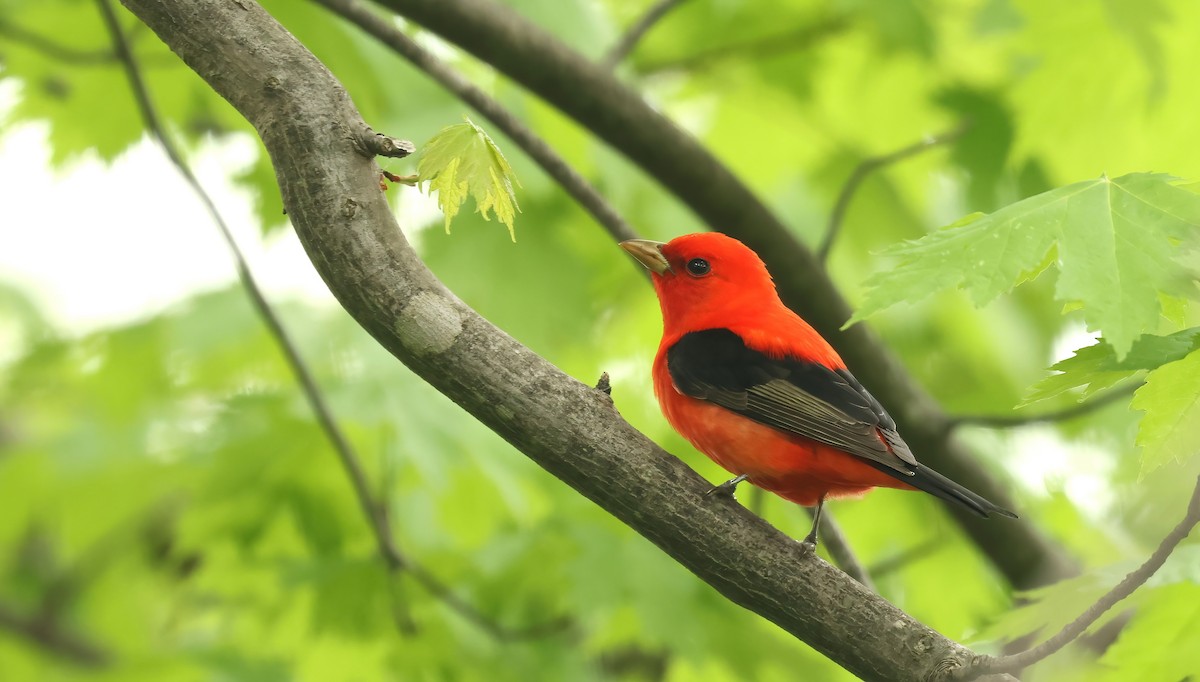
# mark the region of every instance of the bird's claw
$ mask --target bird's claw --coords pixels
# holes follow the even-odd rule
[[[816,555],[817,543],[815,539],[811,538],[806,538],[800,542],[802,553],[806,555]]]

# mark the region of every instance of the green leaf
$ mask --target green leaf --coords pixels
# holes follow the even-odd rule
[[[1068,390],[1080,387],[1086,388],[1078,398],[1082,400],[1140,371],[1156,369],[1161,366],[1181,359],[1200,347],[1200,326],[1165,336],[1144,335],[1138,338],[1124,358],[1118,358],[1115,349],[1104,339],[1093,345],[1076,350],[1073,356],[1057,363],[1049,369],[1058,372],[1036,383],[1022,402],[1022,406],[1057,396]]]
[[[1195,297],[1195,287],[1176,258],[1186,249],[1195,247],[1200,229],[1200,197],[1177,186],[1174,178],[1160,174],[1129,174],[1113,180],[1104,177],[1059,188],[1016,203],[982,218],[963,220],[949,228],[889,250],[901,259],[899,266],[869,277],[864,303],[847,324],[854,323],[902,301],[915,301],[943,288],[963,288],[980,307],[1043,271],[1051,261],[1047,256],[1056,248],[1060,277],[1055,298],[1064,302],[1079,302],[1090,329],[1101,329],[1119,358],[1126,355],[1138,335],[1157,328],[1162,312],[1160,294],[1173,298]]]
[[[1172,460],[1178,461],[1195,454],[1200,447],[1196,445],[1194,437],[1196,427],[1200,422],[1200,351],[1193,351],[1183,359],[1160,367],[1149,374],[1146,383],[1134,396],[1132,408],[1146,412],[1140,423],[1137,443],[1142,449],[1142,475]]]
[[[485,219],[489,219],[489,211],[494,211],[497,219],[507,226],[511,240],[516,241],[513,224],[515,213],[519,210],[513,190],[513,183],[516,179],[511,167],[499,149],[485,131],[468,119],[464,123],[446,127],[424,145],[418,167],[420,181],[428,183],[427,190],[438,192],[438,202],[445,216],[445,225],[448,233],[452,221],[469,194],[475,199],[477,210]]]

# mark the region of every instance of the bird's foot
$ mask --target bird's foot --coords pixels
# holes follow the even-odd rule
[[[817,548],[817,538],[815,533],[811,533],[803,539],[800,543],[803,553],[808,554],[815,555]]]
[[[733,498],[737,486],[749,477],[743,474],[715,486],[706,492],[704,496],[709,496],[716,494]]]

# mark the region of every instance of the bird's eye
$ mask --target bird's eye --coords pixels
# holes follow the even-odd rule
[[[686,267],[689,273],[696,277],[701,277],[709,274],[711,267],[707,260],[700,258],[694,258],[687,263]]]

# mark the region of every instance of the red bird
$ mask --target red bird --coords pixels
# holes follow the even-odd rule
[[[963,506],[985,517],[993,513],[1016,518],[1013,514],[917,462],[882,405],[854,378],[836,352],[812,327],[782,303],[762,259],[740,242],[717,232],[681,236],[668,243],[629,239],[619,245],[649,269],[663,316],[664,332],[653,367],[654,392],[667,419],[683,437],[736,477],[713,489],[730,493],[744,480],[803,506],[817,506],[813,527],[804,542],[815,546],[821,508],[826,499],[862,495],[874,487],[918,489]]]

